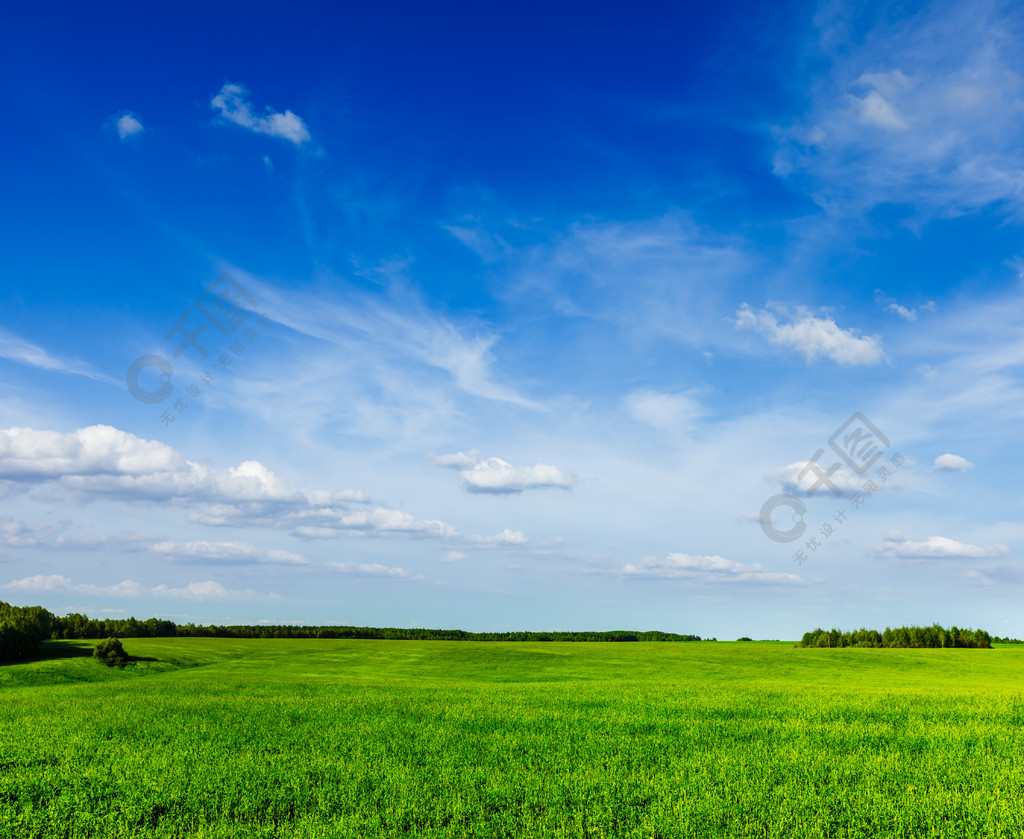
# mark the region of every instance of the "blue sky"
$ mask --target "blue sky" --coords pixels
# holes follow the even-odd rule
[[[0,35],[4,110],[0,306],[0,600],[103,615],[165,616],[183,622],[277,622],[513,629],[659,629],[720,637],[794,638],[817,625],[876,626],[939,621],[1020,636],[1024,533],[1018,496],[1024,353],[1024,58],[1024,12],[1012,3],[824,4],[449,5],[440,10],[411,3],[154,9],[131,4],[15,11]],[[133,394],[128,369],[144,355],[164,358],[171,375],[143,365]],[[859,427],[874,444],[842,455],[844,436]],[[784,542],[795,502],[805,507],[800,536]]]

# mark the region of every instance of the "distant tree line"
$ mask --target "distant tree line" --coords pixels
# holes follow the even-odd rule
[[[287,638],[417,640],[538,641],[610,641],[614,642],[669,641],[702,641],[700,636],[651,631],[515,632],[477,633],[454,629],[392,628],[341,626],[252,625],[216,626],[200,626],[190,623],[178,625],[171,621],[151,618],[142,622],[134,618],[120,619],[92,619],[83,614],[70,614],[64,617],[52,616],[54,639],[91,639],[113,637],[176,637]]]
[[[826,630],[819,628],[804,635],[798,646],[818,648],[858,647],[905,648],[991,648],[992,637],[983,630],[962,629],[954,626],[947,629],[936,624],[931,626],[914,626],[887,628],[882,632],[866,629],[844,632],[837,629]]]
[[[991,640],[993,643],[1010,644],[1024,644],[1024,642],[1020,639],[1016,639],[1008,637],[993,636]]]
[[[41,640],[160,637],[290,638],[414,640],[538,641],[685,642],[704,640],[700,636],[653,631],[627,631],[533,632],[529,631],[477,633],[454,629],[442,629],[335,626],[258,625],[201,626],[190,623],[180,625],[168,620],[153,618],[140,621],[133,617],[122,619],[95,619],[79,613],[57,616],[40,606],[16,607],[0,601],[0,660],[22,658],[35,653]]]
[[[53,615],[41,606],[27,607],[16,607],[0,600],[0,661],[28,658],[37,652],[42,641],[51,637]]]

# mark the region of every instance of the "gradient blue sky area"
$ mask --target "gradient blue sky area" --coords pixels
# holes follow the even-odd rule
[[[3,171],[0,181],[0,599],[65,611],[203,622],[280,622],[510,629],[658,629],[721,637],[793,638],[819,624],[850,627],[938,621],[1024,634],[1020,481],[1024,348],[1024,10],[1018,3],[544,4],[67,4],[9,9],[0,36]],[[829,438],[854,413],[883,435],[874,463],[841,460]],[[252,301],[242,323],[209,320],[196,301],[214,287]],[[143,402],[126,387],[129,366],[145,354],[167,358],[172,374],[144,367],[138,390],[170,389],[166,400]],[[764,502],[781,493],[800,500],[804,533],[790,542],[767,537],[793,526],[790,506],[761,521]],[[816,450],[832,485],[813,486]]]

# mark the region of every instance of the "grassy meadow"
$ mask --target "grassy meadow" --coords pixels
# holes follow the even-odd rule
[[[1024,649],[800,649],[773,643],[544,643],[175,639],[125,639],[128,653],[149,659],[123,669],[104,667],[88,656],[93,642],[48,642],[44,660],[0,666],[0,837],[9,837],[442,837],[1021,837],[1024,829]]]

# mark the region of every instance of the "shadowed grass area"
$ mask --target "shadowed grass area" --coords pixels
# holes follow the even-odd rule
[[[448,837],[947,836],[1020,836],[1023,830],[1024,648],[988,650],[800,650],[784,644],[554,643],[170,639],[126,639],[128,653],[160,660],[119,670],[73,656],[1,668],[8,686],[0,690],[0,835],[18,836],[303,837],[444,836]],[[97,674],[90,684],[67,676],[86,664]]]

